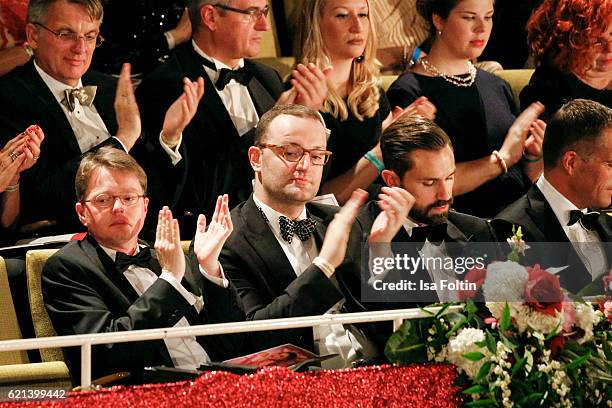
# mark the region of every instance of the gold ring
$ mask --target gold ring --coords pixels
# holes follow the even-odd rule
[[[13,163],[17,158],[18,156],[18,153],[15,151],[12,151],[9,156],[11,159]]]

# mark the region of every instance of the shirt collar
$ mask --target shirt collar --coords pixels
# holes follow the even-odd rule
[[[421,227],[425,225],[419,224],[408,218],[405,218],[402,224],[409,236],[411,237],[413,228]]]
[[[209,77],[214,84],[217,80],[219,75],[220,70],[224,68],[232,70],[244,67],[244,59],[240,59],[237,66],[233,68],[214,58],[208,55],[200,48],[192,38],[192,45],[196,53],[205,58],[213,62],[216,68],[216,71],[204,65],[203,66]]]
[[[65,98],[64,91],[68,89],[76,89],[72,87],[59,81],[52,77],[48,74],[41,68],[37,64],[34,60],[34,66],[35,68],[58,102],[60,102]],[[80,78],[76,87],[76,88],[80,88],[83,86]]]
[[[100,244],[99,245],[104,251],[113,261],[114,262],[116,261],[116,257],[117,251],[106,247]],[[138,254],[140,251],[140,245],[137,245],[134,255]]]
[[[275,210],[268,206],[260,200],[253,193],[253,199],[255,203],[261,210],[263,212],[272,228],[280,235],[280,227],[279,220],[280,216],[284,216],[285,215]],[[297,218],[299,220],[306,219],[307,217],[306,207],[304,206],[300,214]]]
[[[565,228],[570,218],[570,211],[575,210],[579,210],[585,213],[585,209],[580,209],[576,206],[564,196],[545,178],[544,174],[542,174],[536,183],[537,186],[540,190],[551,207],[555,215],[563,227]]]

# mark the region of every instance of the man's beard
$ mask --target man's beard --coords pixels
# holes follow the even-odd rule
[[[413,207],[409,213],[409,217],[415,221],[428,225],[436,225],[441,224],[447,222],[448,218],[448,210],[442,213],[437,213],[430,216],[430,212],[433,208],[442,206],[447,205],[451,208],[453,201],[453,197],[449,200],[439,200],[428,206],[424,208]]]

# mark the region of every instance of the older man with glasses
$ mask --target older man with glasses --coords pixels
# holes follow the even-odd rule
[[[298,103],[319,111],[327,93],[326,74],[313,66],[300,66],[292,74],[296,84],[285,93],[281,78],[275,70],[251,60],[260,53],[264,33],[271,28],[267,18],[270,10],[266,0],[190,0],[189,9],[192,26],[192,41],[176,51],[168,61],[145,78],[136,91],[142,111],[144,128],[158,129],[161,125],[160,115],[182,90],[180,81],[184,76],[193,80],[199,76],[204,76],[206,92],[198,107],[195,118],[182,135],[165,128],[163,142],[177,153],[173,162],[178,168],[187,167],[187,177],[182,180],[168,198],[173,201],[173,209],[180,220],[186,237],[190,236],[193,223],[188,219],[201,211],[208,215],[213,212],[216,195],[224,193],[229,194],[232,206],[246,199],[252,191],[251,182],[253,173],[246,159],[248,148],[253,144],[253,129],[260,117],[279,101],[286,103]]]
[[[111,145],[129,152],[143,162],[155,183],[152,187],[153,192],[163,188],[164,176],[173,174],[161,167],[164,161],[158,158],[168,155],[159,143],[155,144],[140,140],[141,128],[139,113],[129,76],[129,66],[125,66],[118,81],[111,77],[89,70],[94,51],[104,40],[99,34],[103,11],[101,0],[31,0],[28,7],[26,33],[35,57],[29,63],[14,70],[0,79],[0,142],[4,142],[31,123],[37,123],[46,135],[38,165],[22,177],[22,204],[21,225],[46,220],[56,223],[55,232],[73,232],[80,227],[72,209],[74,199],[73,180],[82,154],[105,145]],[[170,109],[164,123],[179,133],[195,113],[181,108],[181,100]],[[184,98],[194,104],[203,93],[203,84],[186,82]],[[161,206],[153,204],[155,210]],[[167,183],[174,184],[174,178]]]

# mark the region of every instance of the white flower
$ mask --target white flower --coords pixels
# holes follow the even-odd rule
[[[522,239],[522,237],[518,237],[516,234],[511,237],[506,239],[511,249],[515,252],[521,255],[524,255],[525,251],[530,248]]]
[[[592,306],[584,303],[575,303],[575,325],[584,331],[585,333],[583,338],[578,341],[581,343],[589,341],[593,338],[593,328],[599,321],[599,315],[595,311]]]
[[[490,353],[486,347],[479,347],[474,343],[484,341],[485,335],[483,331],[475,328],[464,328],[453,338],[449,342],[446,352],[446,360],[465,372],[472,380],[477,374],[483,363],[488,360]],[[472,352],[481,352],[484,356],[482,359],[476,362],[466,359],[463,354]]]
[[[515,262],[509,261],[503,262],[494,262],[487,267],[487,275],[485,281],[482,286],[484,296],[487,301],[497,302],[516,301],[522,301],[525,287],[528,280],[528,273],[524,267]]]

